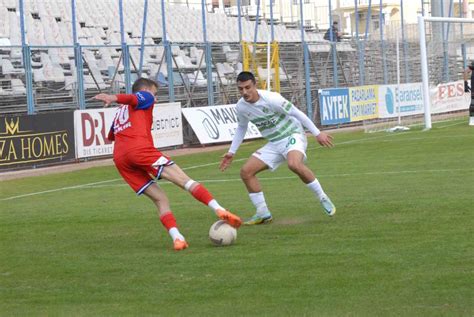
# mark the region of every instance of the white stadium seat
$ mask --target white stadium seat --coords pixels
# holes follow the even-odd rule
[[[12,90],[14,94],[26,94],[26,88],[24,84],[20,79],[16,78],[15,78],[11,80],[11,82]]]
[[[33,81],[57,90],[59,86],[54,83],[64,83],[66,91],[75,88],[76,76],[73,45],[71,0],[24,0],[26,40],[29,45],[38,46],[64,46],[66,47],[32,48]],[[118,6],[116,0],[103,0],[99,1],[76,1],[77,34],[79,43],[88,46],[81,48],[86,62],[84,66],[86,89],[97,89],[93,76],[101,89],[106,88],[116,74],[115,80],[120,82],[120,86],[124,87],[123,73],[124,69],[120,46],[121,41]],[[185,79],[202,86],[208,85],[203,73],[206,65],[201,11],[182,5],[171,5],[166,3],[167,38],[172,44],[173,68],[180,68]],[[233,84],[235,75],[242,71],[240,51],[234,47],[239,42],[238,19],[218,11],[207,13],[207,40],[222,45],[222,54],[214,59],[216,52],[213,46],[213,78],[217,79],[217,73],[223,84]],[[1,75],[8,80],[15,79],[15,93],[23,93],[25,70],[18,65],[22,65],[22,54],[18,0],[0,0],[0,45],[17,46],[3,50],[3,54],[9,58],[0,59]],[[144,52],[143,76],[167,78],[168,72],[162,38],[163,32],[162,28],[161,5],[149,4],[145,40],[146,48]],[[141,37],[143,18],[143,0],[128,0],[123,2],[124,8],[125,42],[130,45],[130,55],[133,60],[132,69],[139,66]],[[275,40],[283,42],[300,42],[300,31],[277,24],[275,28]],[[309,47],[312,52],[328,52],[330,47],[320,34],[307,34],[307,39],[314,42]],[[255,21],[242,19],[242,39],[253,42],[254,38]],[[262,20],[258,32],[258,41],[266,42],[270,34],[269,22]],[[343,51],[353,50],[349,43],[338,43],[338,50]],[[290,78],[280,69],[280,79],[285,80]],[[2,94],[14,91],[3,87]]]
[[[5,75],[7,75],[24,74],[24,69],[19,69],[14,67],[9,59],[3,59],[1,60],[2,72]]]

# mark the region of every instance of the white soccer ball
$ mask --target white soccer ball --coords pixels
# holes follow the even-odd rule
[[[222,220],[217,220],[211,227],[209,231],[209,237],[212,243],[216,246],[225,246],[230,245],[236,240],[237,236],[237,230],[224,221]]]

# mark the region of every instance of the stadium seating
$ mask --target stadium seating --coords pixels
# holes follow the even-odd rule
[[[34,88],[37,97],[60,90],[67,92],[75,91],[76,83],[76,68],[74,58],[70,0],[43,1],[39,0],[24,0],[25,12],[26,40],[31,49]],[[82,46],[85,90],[101,90],[116,87],[124,87],[124,70],[121,53],[121,41],[118,4],[115,0],[76,1],[77,37]],[[172,44],[174,82],[178,85],[192,85],[207,86],[206,61],[204,57],[202,16],[201,11],[189,8],[183,5],[166,5],[167,38]],[[6,79],[10,84],[2,86],[1,94],[23,95],[25,91],[25,73],[22,63],[21,37],[18,1],[12,0],[0,0],[0,80]],[[237,17],[228,16],[221,12],[207,13],[207,38],[212,44],[213,63],[211,75],[222,85],[232,85],[235,81],[235,77],[242,69],[239,46],[238,22]],[[146,47],[143,56],[142,76],[158,79],[165,86],[168,82],[168,72],[163,46],[158,44],[163,41],[161,5],[161,0],[149,1],[145,40]],[[138,73],[143,15],[143,0],[128,0],[123,2],[124,9],[125,41],[128,45],[131,59],[132,79]],[[289,29],[281,24],[275,24],[274,29],[275,40],[281,43],[301,43],[300,29]],[[310,50],[316,53],[330,51],[330,46],[320,35],[306,32],[306,39],[312,43]],[[255,22],[242,19],[242,40],[247,41],[254,41]],[[268,42],[270,35],[270,26],[262,18],[257,37],[257,42]],[[347,43],[338,43],[338,49],[350,51],[352,47]],[[280,69],[280,78],[284,81],[292,78]]]

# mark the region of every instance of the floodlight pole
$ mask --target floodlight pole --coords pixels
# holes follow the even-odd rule
[[[359,24],[360,20],[359,19],[358,0],[354,0],[355,16],[355,27],[356,37],[358,52],[358,56],[359,76],[359,85],[361,85],[363,80],[363,75],[362,77],[363,69],[363,58],[361,45],[359,35]]]
[[[361,60],[364,60],[365,56],[365,49],[368,38],[369,28],[370,27],[369,23],[371,15],[372,1],[373,0],[368,0],[367,16],[366,21],[364,38],[361,56]],[[362,68],[362,72],[360,75],[361,80],[360,81],[360,85],[364,85],[365,83],[365,67]]]
[[[332,11],[332,0],[328,0],[329,15],[329,19],[330,27],[329,25],[330,33],[330,38],[332,54],[333,74],[333,81],[334,87],[338,87],[338,76],[337,55],[337,44],[338,38],[337,34],[338,33],[334,34],[332,26],[333,26]]]
[[[21,33],[22,53],[23,63],[25,74],[26,84],[27,110],[27,114],[31,115],[35,113],[35,107],[33,93],[32,69],[31,62],[31,52],[30,48],[26,43],[26,34],[24,16],[24,4],[23,0],[20,0],[19,4],[20,8],[20,25]]]
[[[145,37],[146,31],[147,16],[148,8],[148,0],[144,0],[144,6],[143,21],[141,39],[140,52],[139,71],[138,76],[141,77],[142,73],[143,66],[144,52]]]
[[[311,91],[310,71],[309,64],[309,58],[308,47],[304,35],[304,30],[303,7],[303,2],[304,1],[300,0],[300,24],[301,38],[304,56],[305,81],[305,89],[306,99],[307,113],[308,117],[312,120],[313,115],[313,111]]]
[[[78,41],[77,31],[76,12],[76,0],[71,0],[72,22],[72,29],[74,45],[74,55],[76,66],[76,73],[77,81],[76,85],[77,87],[76,91],[79,105],[79,109],[83,110],[86,108],[85,103],[84,81],[83,72],[83,68],[82,49],[80,44]]]
[[[399,40],[399,36],[398,31],[397,29],[396,38],[396,54],[397,74],[397,87],[399,93],[400,91],[400,57]],[[397,102],[398,116],[398,124],[400,127],[401,123],[401,116],[400,101],[400,97],[399,99],[396,95]]]
[[[408,83],[412,80],[410,78],[410,73],[409,66],[407,60],[408,54],[407,49],[407,44],[405,35],[404,14],[404,7],[403,0],[400,0],[401,14],[401,31],[403,50],[403,54],[405,70],[405,82]]]
[[[257,10],[255,23],[254,38],[254,47],[253,51],[255,52],[257,50],[255,49],[258,37],[258,27],[259,23],[260,5],[260,0],[257,0]]]
[[[212,74],[212,64],[211,47],[209,41],[208,43],[207,34],[206,13],[205,0],[201,0],[202,14],[203,39],[205,46],[205,58],[206,62],[207,82],[208,103],[209,107],[214,105],[214,88]],[[196,71],[196,77],[199,73],[199,70]]]
[[[271,40],[273,43],[275,39],[274,34],[274,29],[273,12],[273,1],[270,1],[270,15],[271,31]],[[281,11],[281,8],[280,9]]]
[[[384,33],[384,28],[385,18],[383,14],[383,0],[380,0],[379,5],[379,21],[380,37],[381,43],[383,74],[383,81],[385,85],[386,85],[388,81],[387,77],[388,77],[387,71],[386,56],[385,48]]]
[[[166,13],[164,0],[161,0],[162,22],[162,27],[163,35],[162,39],[164,47],[167,66],[167,70],[168,76],[167,75],[168,83],[168,98],[170,102],[175,102],[174,85],[173,62],[170,43],[167,37],[166,22]]]
[[[241,12],[241,0],[237,0],[238,16],[238,22],[239,38],[239,42],[242,46],[242,29]]]
[[[461,48],[463,60],[463,69],[466,69],[467,67],[466,49],[466,45],[464,41],[464,35],[463,24],[461,24],[460,29],[461,37],[462,45],[461,43]],[[459,0],[459,6],[460,10],[459,12],[460,18],[463,18],[464,14],[464,9],[462,4],[462,0]]]
[[[124,16],[123,11],[123,0],[119,0],[119,8],[120,30],[121,37],[122,59],[124,68],[125,78],[125,89],[127,94],[131,94],[131,87],[130,64],[130,59],[128,47],[126,42],[125,39]]]
[[[273,1],[270,1],[270,12],[271,32],[271,42],[269,37],[268,34],[268,25],[267,28],[267,90],[271,90],[271,59],[270,55],[271,55],[271,46],[270,42],[272,43],[273,43],[275,39],[274,36],[274,32],[273,11]],[[279,68],[275,71],[279,71]],[[276,73],[275,76],[277,76]]]

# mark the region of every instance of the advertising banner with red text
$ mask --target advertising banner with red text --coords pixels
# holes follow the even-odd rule
[[[76,135],[76,152],[77,158],[95,157],[113,154],[113,143],[107,139],[107,135],[114,119],[118,108],[103,108],[99,109],[81,110],[74,111],[74,123]],[[183,144],[182,120],[180,103],[169,103],[167,104],[156,104],[153,113],[152,135],[156,148],[165,147]]]
[[[464,82],[460,80],[460,81],[445,83],[440,84],[434,88],[430,88],[431,100],[431,113],[435,114],[453,111],[468,109],[470,104],[470,93],[464,93]]]
[[[113,142],[107,139],[107,135],[112,124],[114,117],[117,108],[105,108],[101,109],[79,110],[74,112],[74,121],[76,140],[76,152],[77,158],[82,158],[109,155],[113,155]]]

